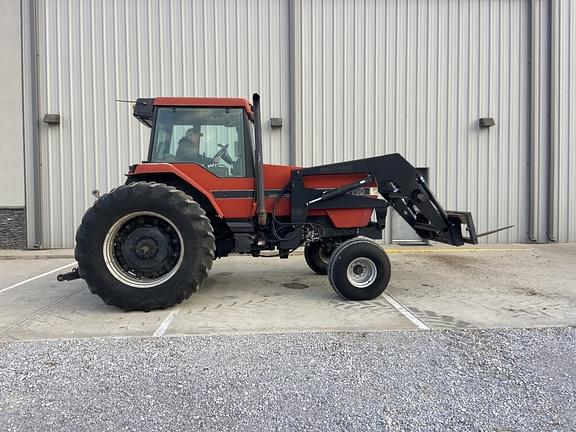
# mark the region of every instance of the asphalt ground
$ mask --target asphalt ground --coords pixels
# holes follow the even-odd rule
[[[3,430],[176,430],[189,429],[226,430],[575,430],[574,327],[576,320],[576,245],[510,245],[453,249],[433,247],[388,248],[394,272],[386,295],[369,302],[344,302],[332,291],[326,277],[313,274],[299,254],[287,260],[232,257],[217,261],[204,288],[180,305],[164,311],[123,313],[90,294],[83,281],[56,283],[54,270],[72,263],[67,254],[0,254],[0,417]]]

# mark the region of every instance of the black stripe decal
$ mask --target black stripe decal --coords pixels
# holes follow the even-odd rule
[[[212,191],[213,196],[218,199],[235,198],[254,198],[254,190],[220,190],[218,191]]]
[[[228,199],[249,198],[253,199],[255,195],[254,190],[218,190],[216,191],[212,191],[213,196],[218,199]],[[271,189],[265,191],[265,197],[277,197],[282,193],[282,189]],[[287,192],[285,195],[289,195]]]

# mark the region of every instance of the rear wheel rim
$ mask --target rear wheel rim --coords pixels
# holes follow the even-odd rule
[[[144,289],[156,287],[164,283],[174,276],[182,264],[184,253],[184,244],[182,235],[174,223],[164,216],[154,212],[144,211],[127,214],[114,223],[106,235],[103,246],[103,255],[107,268],[114,278],[126,285],[136,288]]]
[[[366,288],[373,284],[376,279],[378,274],[376,264],[371,259],[364,257],[360,257],[351,261],[347,268],[346,274],[349,283],[355,287],[361,289]]]

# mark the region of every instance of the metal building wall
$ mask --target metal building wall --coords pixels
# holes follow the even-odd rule
[[[418,167],[430,167],[430,183],[438,198],[448,209],[469,210],[475,215],[479,232],[514,223],[515,228],[484,239],[491,242],[516,242],[527,241],[528,221],[528,167],[530,131],[530,12],[529,0],[403,1],[294,0],[294,95],[297,108],[294,120],[296,162],[307,166],[398,151]],[[497,126],[489,129],[478,129],[479,117],[494,117]]]
[[[42,166],[42,207],[43,247],[71,247],[74,243],[74,234],[84,212],[93,202],[91,190],[107,191],[123,182],[123,174],[129,165],[145,157],[149,131],[132,118],[130,103],[116,103],[115,99],[133,100],[138,97],[163,96],[195,96],[250,97],[255,90],[263,96],[264,153],[267,160],[274,163],[289,163],[288,55],[288,4],[282,0],[170,0],[89,0],[39,0],[36,12],[38,38],[39,108],[40,119],[46,113],[60,113],[61,125],[40,124],[39,136]],[[281,130],[268,128],[268,117],[284,117],[284,126]]]
[[[0,211],[0,248],[21,248],[26,246],[26,240],[25,186],[24,179],[25,167],[23,146],[17,146],[24,141],[23,126],[22,71],[21,32],[22,25],[20,0],[2,0],[0,4],[0,58],[4,59],[0,70],[0,113],[0,129],[2,136],[0,143]]]
[[[552,72],[552,87],[551,126],[552,130],[551,143],[551,172],[552,184],[550,202],[550,232],[551,240],[562,242],[576,242],[576,62],[576,31],[574,27],[576,23],[576,5],[573,0],[561,0],[553,2],[552,19]]]
[[[123,181],[122,175],[127,165],[143,157],[148,131],[131,118],[131,106],[113,100],[158,95],[248,96],[255,90],[263,95],[264,125],[271,116],[284,118],[282,130],[264,129],[265,156],[273,163],[293,162],[309,165],[399,151],[419,167],[430,167],[430,184],[446,207],[473,211],[480,231],[514,223],[514,229],[489,238],[491,242],[536,241],[576,241],[576,153],[570,148],[574,140],[574,75],[576,6],[569,0],[433,0],[380,1],[376,0],[169,0],[88,0],[25,0],[22,5],[35,5],[38,64],[38,115],[61,113],[62,121],[58,127],[40,123],[38,134],[41,157],[43,247],[70,246],[84,209],[92,204],[91,190],[105,191]],[[32,174],[37,170],[31,149],[36,123],[27,118],[26,152],[29,247],[33,245],[35,218]],[[26,94],[35,93],[32,83],[37,72],[25,62]],[[479,131],[476,120],[483,116],[495,117],[497,127]],[[294,146],[289,146],[290,126],[294,135]],[[27,107],[35,106],[33,95]]]

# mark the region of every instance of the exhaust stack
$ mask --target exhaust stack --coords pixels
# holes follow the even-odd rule
[[[260,96],[254,92],[253,97],[254,123],[255,135],[255,170],[257,215],[258,225],[261,226],[265,226],[267,217],[265,206],[264,195],[263,161],[262,146],[261,112],[260,111]]]

